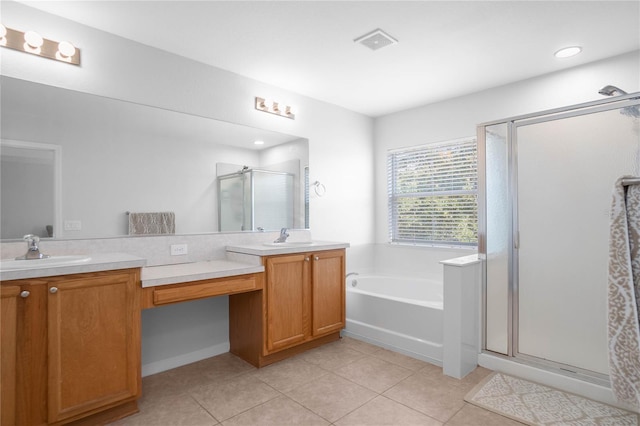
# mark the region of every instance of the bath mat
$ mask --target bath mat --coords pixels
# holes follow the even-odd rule
[[[465,401],[498,414],[529,425],[634,425],[638,425],[640,420],[637,414],[555,389],[494,371],[466,395]]]

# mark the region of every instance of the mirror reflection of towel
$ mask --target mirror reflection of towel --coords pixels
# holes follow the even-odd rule
[[[159,212],[137,213],[129,213],[129,235],[158,234],[175,234],[175,216],[174,212]]]

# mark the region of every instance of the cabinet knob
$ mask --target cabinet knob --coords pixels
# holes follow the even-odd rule
[[[57,293],[58,292],[58,288],[56,287],[51,287],[49,290],[50,293],[53,294]]]
[[[318,256],[315,256],[314,259],[315,260],[317,261],[320,260]]]
[[[25,290],[20,293],[20,297],[25,298],[27,298],[30,294],[30,292],[26,290]]]
[[[304,260],[308,262],[310,259],[309,257],[305,257],[305,259]]]

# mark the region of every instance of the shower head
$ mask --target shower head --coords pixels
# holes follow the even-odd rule
[[[599,90],[599,94],[607,96],[621,96],[628,94],[624,90],[612,85],[608,85]],[[627,116],[634,118],[640,118],[640,110],[638,105],[632,105],[621,109],[620,113]]]
[[[628,93],[623,90],[618,88],[618,87],[610,85],[608,85],[600,89],[598,93],[607,96],[618,96],[625,95]]]

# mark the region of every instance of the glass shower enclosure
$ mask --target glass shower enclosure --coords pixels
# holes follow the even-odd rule
[[[287,173],[255,169],[247,169],[236,173],[219,176],[217,180],[218,188],[218,219],[220,231],[273,230],[294,227],[294,175]]]
[[[485,261],[484,277],[484,349],[532,365],[602,384],[608,383],[607,297],[609,218],[614,182],[623,175],[640,175],[640,93],[482,124],[478,127],[479,159],[479,253]]]

